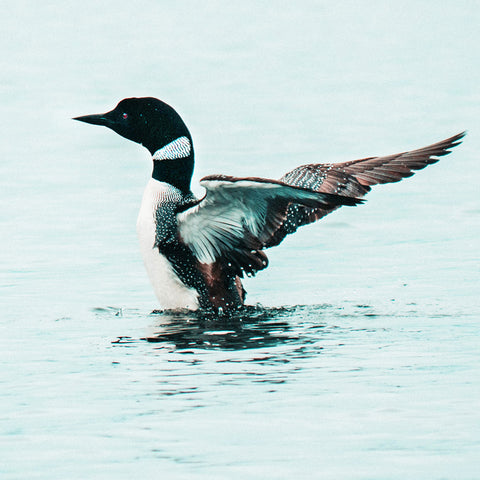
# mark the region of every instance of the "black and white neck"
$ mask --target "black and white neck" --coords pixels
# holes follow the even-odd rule
[[[154,152],[152,156],[153,164],[152,178],[161,182],[165,182],[170,184],[177,188],[185,194],[190,193],[190,185],[194,167],[194,152],[192,142],[190,135],[185,135],[177,138]]]

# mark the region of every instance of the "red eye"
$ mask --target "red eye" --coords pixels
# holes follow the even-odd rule
[[[128,118],[128,114],[127,113],[123,113],[122,116],[123,119],[127,119]]]

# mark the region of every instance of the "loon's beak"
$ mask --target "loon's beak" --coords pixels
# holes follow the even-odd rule
[[[100,125],[112,128],[114,121],[108,117],[108,113],[106,114],[94,114],[76,117],[73,118],[73,120],[76,120],[91,124],[98,125]]]

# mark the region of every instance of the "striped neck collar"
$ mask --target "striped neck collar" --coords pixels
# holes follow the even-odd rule
[[[171,160],[183,158],[190,156],[192,149],[190,140],[186,136],[182,136],[171,142],[155,152],[153,156],[153,160]]]
[[[194,167],[194,156],[193,147],[190,138],[186,136],[181,136],[153,153],[153,165],[152,178],[162,182],[168,183],[174,186],[180,190],[185,194],[190,194],[190,184]]]

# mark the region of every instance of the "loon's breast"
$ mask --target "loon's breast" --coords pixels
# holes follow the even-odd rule
[[[171,263],[159,250],[156,245],[157,219],[157,211],[167,202],[171,202],[175,197],[177,190],[169,184],[151,178],[148,183],[144,192],[142,201],[137,221],[137,234],[139,239],[141,252],[144,263],[155,293],[163,309],[173,309],[186,308],[195,311],[199,306],[198,293],[195,289],[187,287],[180,279],[173,269]]]

